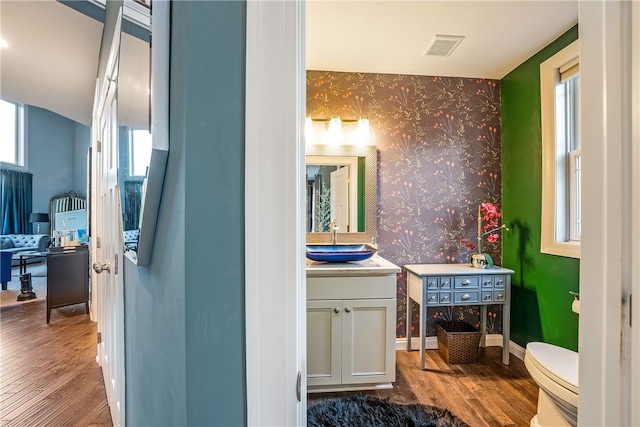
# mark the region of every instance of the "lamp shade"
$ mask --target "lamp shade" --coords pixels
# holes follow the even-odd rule
[[[32,223],[38,223],[49,222],[49,215],[46,213],[31,213],[29,218],[29,222]]]

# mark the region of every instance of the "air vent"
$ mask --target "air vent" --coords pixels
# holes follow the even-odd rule
[[[423,55],[426,56],[449,56],[451,53],[459,44],[464,38],[464,36],[444,35],[436,35],[434,39],[426,50]]]

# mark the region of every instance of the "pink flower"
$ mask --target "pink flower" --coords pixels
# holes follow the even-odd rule
[[[493,233],[487,236],[487,241],[491,243],[493,243],[497,241],[499,237],[500,236],[496,233]]]

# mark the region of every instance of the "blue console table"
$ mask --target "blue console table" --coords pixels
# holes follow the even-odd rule
[[[503,343],[502,360],[505,365],[509,365],[510,316],[511,276],[515,271],[504,268],[496,267],[481,269],[474,268],[466,264],[415,264],[403,266],[408,271],[407,280],[407,351],[411,351],[411,316],[412,300],[420,304],[420,347],[421,369],[425,370],[425,342],[427,311],[427,306],[461,306],[476,305],[481,307],[481,346],[485,348],[487,315],[487,306],[496,304],[503,305],[502,318],[502,329]]]

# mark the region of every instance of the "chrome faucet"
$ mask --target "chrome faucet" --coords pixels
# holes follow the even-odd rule
[[[334,219],[332,219],[330,227],[331,227],[332,243],[333,245],[337,245],[337,232],[339,229],[339,228],[336,224],[336,220]]]

